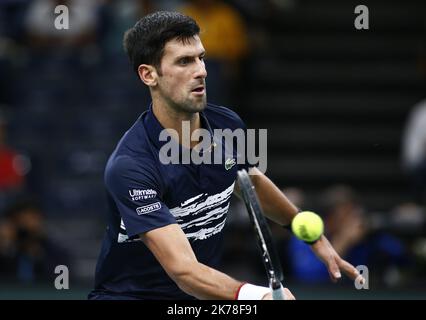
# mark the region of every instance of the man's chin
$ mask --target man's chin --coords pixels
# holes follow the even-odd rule
[[[187,107],[188,111],[196,113],[196,112],[200,112],[204,110],[206,108],[207,102],[206,104],[206,99],[202,99],[204,100],[202,102],[192,103],[187,105]]]
[[[201,104],[196,107],[197,111],[198,112],[199,112],[203,111],[206,107],[207,103],[206,105],[206,102],[205,102]]]
[[[188,99],[183,102],[179,103],[175,103],[173,104],[175,109],[181,111],[179,112],[191,113],[195,113],[203,111],[206,108],[207,104],[206,97],[201,98],[203,99]]]

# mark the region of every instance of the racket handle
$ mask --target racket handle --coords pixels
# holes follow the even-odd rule
[[[272,300],[286,300],[285,294],[284,293],[284,289],[281,283],[278,281],[274,279],[271,279],[271,283],[270,286],[272,290]]]
[[[277,289],[273,289],[272,292],[272,299],[275,300],[286,300],[283,289],[282,285],[281,287]]]

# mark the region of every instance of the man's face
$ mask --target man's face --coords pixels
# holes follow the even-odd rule
[[[207,75],[204,62],[204,58],[205,50],[198,35],[188,39],[184,42],[174,39],[166,43],[162,60],[158,80],[158,90],[163,99],[172,107],[179,111],[194,113],[201,111],[206,107],[206,88],[205,79]]]

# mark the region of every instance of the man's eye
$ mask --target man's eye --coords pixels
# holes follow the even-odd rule
[[[182,59],[178,62],[182,65],[185,65],[189,63],[191,61],[187,58],[183,58],[185,59]]]

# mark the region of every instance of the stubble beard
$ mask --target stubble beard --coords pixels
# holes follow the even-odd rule
[[[187,97],[184,101],[180,102],[174,102],[171,104],[174,109],[179,112],[190,113],[195,113],[203,111],[206,107],[207,103],[206,94],[204,94],[203,97],[199,98]]]

